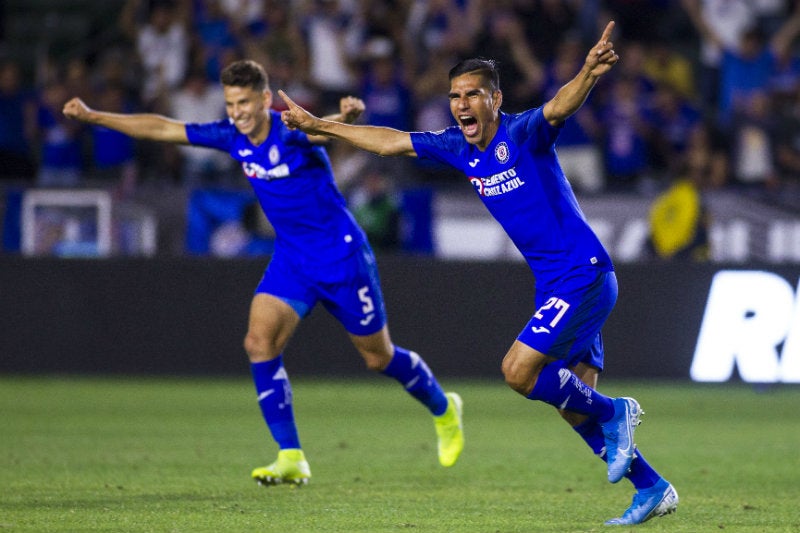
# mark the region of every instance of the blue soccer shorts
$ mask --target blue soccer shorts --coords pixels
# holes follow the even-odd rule
[[[537,295],[537,311],[517,338],[521,342],[546,355],[563,360],[571,367],[581,362],[588,364],[602,370],[604,358],[601,329],[616,302],[618,293],[617,281],[614,272],[605,272],[588,268],[572,272],[547,294]]]
[[[255,291],[272,295],[289,304],[301,318],[307,316],[319,301],[344,327],[349,333],[362,336],[377,333],[386,323],[386,312],[378,274],[376,260],[370,247],[365,244],[349,256],[335,263],[312,265],[297,265],[279,253],[274,255]]]

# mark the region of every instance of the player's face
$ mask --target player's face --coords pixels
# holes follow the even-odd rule
[[[271,103],[271,91],[259,92],[249,87],[225,86],[223,88],[227,115],[233,122],[238,131],[247,136],[251,141],[260,142],[267,137],[269,125],[269,115],[267,111]]]
[[[481,149],[485,149],[491,141],[497,130],[499,116],[498,112],[502,99],[500,91],[492,91],[482,76],[470,73],[466,73],[451,80],[451,86],[449,94],[450,110],[460,127],[467,142],[475,145]]]

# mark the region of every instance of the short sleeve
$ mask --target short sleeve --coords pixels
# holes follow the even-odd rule
[[[235,127],[231,124],[229,120],[225,119],[219,121],[201,124],[193,123],[186,124],[186,132],[188,140],[192,145],[218,149],[226,152],[230,152],[235,132]]]

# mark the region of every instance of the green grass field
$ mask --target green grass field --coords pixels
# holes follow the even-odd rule
[[[642,382],[605,384],[601,389],[609,395],[635,395],[647,413],[635,439],[649,460],[676,486],[682,500],[677,513],[634,528],[607,528],[602,521],[620,514],[629,504],[633,489],[626,480],[612,486],[606,481],[605,467],[549,407],[517,397],[500,380],[485,382],[443,380],[447,389],[459,390],[465,402],[466,448],[457,466],[441,469],[436,458],[433,424],[425,410],[391,381],[376,376],[357,381],[294,380],[295,404],[302,441],[314,475],[307,488],[259,487],[248,478],[251,468],[272,462],[277,451],[261,420],[249,380],[243,379],[44,378],[0,376],[0,531],[205,532],[434,532],[457,533],[610,531],[729,532],[800,531],[800,387],[780,387],[760,392],[746,386],[707,386]]]

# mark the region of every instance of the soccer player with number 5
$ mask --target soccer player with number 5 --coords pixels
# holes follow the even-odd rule
[[[311,475],[299,438],[294,415],[291,385],[283,363],[283,351],[300,322],[319,301],[346,328],[351,340],[369,368],[395,379],[432,413],[438,438],[439,462],[444,466],[452,466],[465,446],[461,421],[461,398],[454,392],[445,393],[423,359],[416,353],[392,344],[375,258],[363,230],[356,224],[335,184],[330,162],[323,146],[330,139],[287,129],[278,112],[271,110],[272,95],[264,67],[247,59],[229,65],[220,73],[228,119],[204,124],[188,124],[155,114],[117,114],[93,110],[77,97],[69,101],[62,110],[67,117],[113,129],[139,139],[207,147],[222,150],[239,162],[277,236],[274,253],[252,300],[245,344],[262,414],[279,449],[276,462],[253,470],[252,476],[260,485],[306,484]],[[340,113],[327,118],[352,122],[365,110],[362,100],[348,96],[340,100]]]

